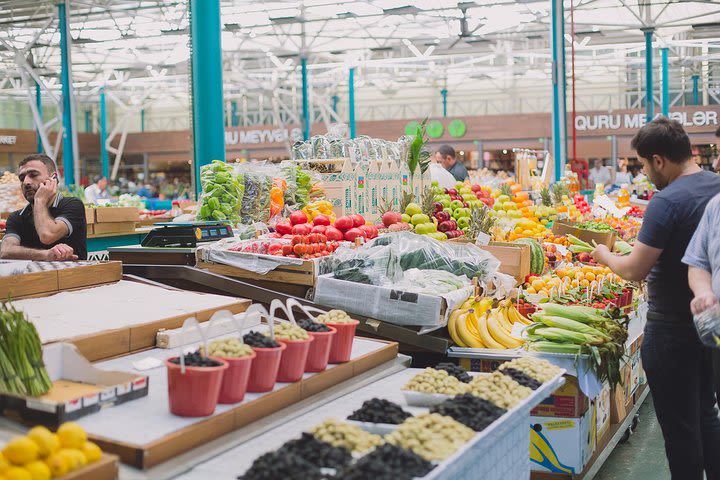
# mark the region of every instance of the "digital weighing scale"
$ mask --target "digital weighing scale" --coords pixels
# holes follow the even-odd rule
[[[159,223],[155,224],[158,228],[151,230],[141,242],[142,247],[196,247],[198,243],[217,241],[218,239],[233,237],[232,229],[230,225],[221,221],[205,221],[200,222],[174,223],[176,222]]]

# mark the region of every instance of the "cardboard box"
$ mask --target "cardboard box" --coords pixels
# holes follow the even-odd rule
[[[574,475],[581,472],[594,452],[596,444],[595,421],[593,410],[589,409],[581,418],[565,418],[530,416],[530,451],[531,469],[535,471]]]
[[[593,240],[599,245],[603,244],[612,250],[616,239],[615,231],[607,233],[593,232],[575,227],[573,223],[568,223],[560,221],[555,221],[553,224],[552,233],[558,235],[566,235],[571,234],[580,239],[592,245]]]
[[[98,223],[135,222],[139,221],[139,210],[135,207],[100,207],[95,209],[95,222]]]
[[[448,303],[445,297],[400,291],[390,288],[363,284],[336,279],[331,275],[320,275],[316,280],[314,301],[323,306],[342,309],[351,314],[356,314],[398,325],[419,326],[437,326],[442,325],[445,314],[448,309]],[[472,286],[459,289],[448,294],[460,302],[464,301],[472,292]]]
[[[624,388],[619,386],[611,391],[611,424],[617,424],[622,423],[625,419],[634,405],[634,397],[631,395],[628,397]]]
[[[564,375],[565,383],[531,411],[531,415],[544,417],[573,418],[582,417],[590,408],[590,400],[582,391],[579,386],[577,377],[568,375]]]
[[[134,233],[136,226],[135,222],[131,221],[125,222],[117,222],[95,223],[93,226],[93,235],[99,235],[115,233]]]
[[[95,223],[95,208],[85,207],[85,211],[86,223],[88,225]]]
[[[597,398],[590,403],[596,411],[596,419],[597,443],[599,444],[601,440],[609,430],[611,425],[611,391],[609,383],[606,380],[603,384],[603,388]]]
[[[642,367],[642,362],[640,352],[638,351],[631,356],[630,361],[630,368],[629,391],[630,395],[634,395],[640,386],[645,383],[645,375],[644,371]]]
[[[470,358],[465,358],[463,357],[459,359],[459,365],[468,371],[484,373],[491,373],[498,369],[500,365],[506,362],[507,360],[488,359]]]
[[[488,245],[479,247],[490,253],[501,262],[499,269],[500,272],[513,276],[518,283],[523,283],[530,272],[531,258],[531,249],[530,245],[524,244],[517,244],[497,242],[492,242]]]
[[[108,407],[148,395],[149,377],[133,373],[101,370],[92,366],[79,352],[74,345],[67,343],[56,343],[43,346],[43,359],[49,376],[54,385],[49,392],[39,397],[22,397],[4,394],[0,396],[0,405],[5,416],[17,417],[28,423],[45,425],[54,429],[64,422],[77,419]]]

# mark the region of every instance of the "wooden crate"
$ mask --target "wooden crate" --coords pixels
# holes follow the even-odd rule
[[[500,261],[499,271],[512,276],[520,283],[524,282],[526,277],[530,274],[531,256],[531,246],[527,244],[518,244],[498,242],[492,242],[489,245],[479,247],[490,253]]]
[[[306,260],[300,265],[282,265],[264,274],[260,274],[247,270],[232,266],[207,262],[196,256],[196,267],[221,275],[245,279],[268,281],[278,283],[282,283],[307,286],[314,286],[317,275],[317,263],[311,260]]]
[[[118,479],[119,458],[115,455],[104,453],[98,461],[71,472],[59,478],[62,480],[114,480]]]
[[[611,250],[613,249],[616,238],[616,233],[614,232],[603,233],[580,229],[574,226],[574,224],[557,221],[553,223],[552,233],[556,235],[566,235],[570,234],[592,245],[594,240],[599,245],[604,244]]]
[[[85,207],[85,211],[86,223],[88,225],[95,223],[95,208]]]
[[[91,265],[75,268],[65,269],[57,271],[58,279],[58,291],[87,287],[116,282],[122,279],[122,263],[117,261],[102,263],[95,265]]]
[[[136,223],[132,221],[126,221],[124,222],[108,222],[100,223],[100,222],[93,224],[93,235],[99,235],[117,233],[133,233],[136,227]]]
[[[32,296],[53,294],[61,291],[98,285],[119,281],[122,276],[122,263],[116,261],[102,263],[94,265],[83,265],[74,267],[3,277],[0,283],[0,298],[5,299],[9,298],[16,299]]]
[[[0,297],[4,300],[10,298],[15,299],[42,293],[54,293],[58,291],[58,280],[57,271],[45,271],[12,276],[0,277]]]
[[[100,445],[103,450],[117,454],[123,463],[142,469],[150,468],[167,461],[185,452],[230,433],[342,382],[350,379],[378,366],[393,360],[398,355],[398,343],[372,339],[384,347],[294,383],[284,384],[278,389],[255,399],[243,401],[226,411],[189,425],[158,439],[145,444],[132,444],[101,436],[90,435],[91,440]]]
[[[135,207],[101,207],[95,209],[95,222],[100,223],[135,222],[139,221],[139,210]]]

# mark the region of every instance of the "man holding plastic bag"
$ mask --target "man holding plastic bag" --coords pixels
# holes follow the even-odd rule
[[[714,231],[713,226],[720,224],[720,194],[709,201],[703,216],[682,260],[688,267],[688,280],[694,295],[691,305],[692,314],[697,316],[705,312],[707,317],[715,317],[716,322],[720,323],[720,308],[718,308],[720,294],[720,240]],[[720,403],[720,351],[715,350],[713,354],[713,361],[715,373],[715,379],[716,397]],[[719,315],[712,315],[709,310],[713,307],[718,309]],[[712,325],[708,325],[716,335],[720,331],[720,327],[712,328]],[[709,324],[714,318],[708,318]]]

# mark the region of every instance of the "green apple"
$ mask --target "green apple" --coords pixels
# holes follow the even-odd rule
[[[445,233],[441,232],[434,232],[427,235],[437,240],[442,241],[447,240],[447,236]]]
[[[438,187],[439,185],[438,181],[437,180],[433,180],[432,179],[431,184],[434,187]]]
[[[508,202],[510,201],[510,197],[502,194],[498,196],[496,201],[502,203]]]
[[[461,197],[467,203],[468,203],[477,199],[474,195],[470,194],[462,194]]]
[[[462,208],[458,208],[458,209],[453,210],[452,215],[451,213],[452,218],[456,220],[462,216]]]
[[[469,208],[462,208],[461,211],[461,217],[470,217],[471,215],[471,209]]]
[[[454,210],[463,207],[463,202],[459,200],[452,200],[450,204],[450,208]]]
[[[434,224],[426,223],[423,223],[416,225],[414,231],[418,234],[423,235],[427,234],[432,233],[432,229],[431,231],[430,226],[431,224],[434,228]]]
[[[444,199],[439,200],[439,201],[443,206],[446,209],[450,207],[451,205],[451,200],[442,198]]]
[[[421,214],[422,212],[421,206],[416,203],[409,203],[406,208],[405,213],[411,216],[418,214]]]
[[[503,211],[503,204],[499,203],[500,202],[495,202],[493,205],[493,210],[498,212]]]
[[[521,211],[517,210],[511,210],[507,212],[510,217],[513,218],[522,218],[523,216]]]
[[[411,223],[411,219],[410,215],[406,214],[402,214],[401,217],[402,221],[409,224]]]
[[[502,210],[497,210],[496,213],[497,217],[505,218],[508,216],[506,211]]]
[[[417,226],[421,224],[430,222],[430,218],[425,214],[421,213],[418,213],[411,216],[411,223],[416,226]]]
[[[437,232],[437,225],[433,222],[428,222],[424,224],[429,231],[430,232]]]
[[[470,187],[465,186],[461,188],[457,191],[462,195],[465,194],[472,194],[472,191]],[[474,193],[473,196],[475,196]]]
[[[515,210],[516,208],[516,207],[515,203],[511,202],[504,202],[502,205],[503,210],[508,211]]]
[[[455,189],[459,191],[461,189],[466,186],[464,182],[459,182],[458,180],[455,185]]]
[[[470,221],[471,220],[467,217],[461,217],[457,219],[457,221],[458,227],[461,229],[465,229],[469,227]]]

